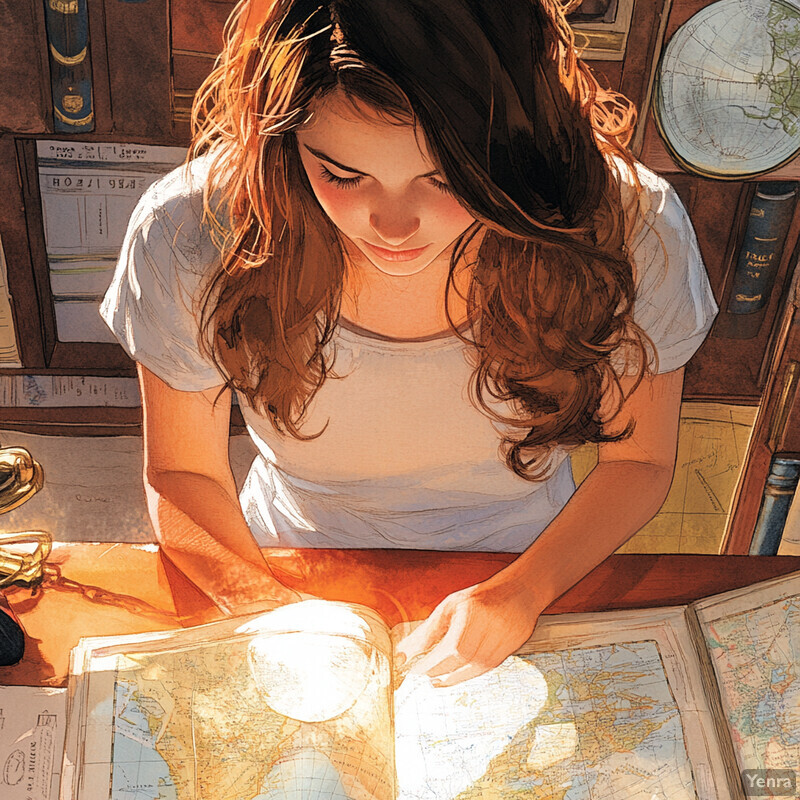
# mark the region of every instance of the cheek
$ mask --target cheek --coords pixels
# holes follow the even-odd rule
[[[445,195],[437,201],[433,209],[436,224],[450,232],[460,233],[470,226],[475,220],[468,210],[459,204],[456,200]]]
[[[362,210],[354,195],[325,181],[313,181],[312,187],[319,203],[327,215],[336,226],[344,231],[349,228],[353,228],[361,214]]]

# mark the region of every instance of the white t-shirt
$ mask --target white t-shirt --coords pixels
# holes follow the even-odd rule
[[[339,322],[330,346],[338,379],[327,379],[310,405],[304,431],[315,433],[328,423],[323,435],[307,442],[280,435],[243,400],[239,403],[249,432],[259,451],[238,499],[249,526],[259,545],[287,547],[396,548],[521,552],[536,538],[567,502],[575,488],[566,451],[556,449],[548,478],[532,484],[508,470],[499,452],[501,426],[471,404],[468,388],[472,372],[465,344],[452,334],[411,341],[380,337]],[[220,385],[225,379],[197,347],[198,321],[192,305],[220,257],[200,219],[208,159],[202,158],[170,173],[147,189],[132,216],[113,280],[101,306],[101,314],[128,354],[177,390],[198,391]],[[660,373],[681,367],[701,344],[717,311],[690,221],[676,193],[666,181],[642,166],[637,168],[644,190],[637,207],[630,206],[626,222],[626,241],[636,269],[635,319],[656,345]],[[619,162],[624,200],[633,198],[628,170]]]

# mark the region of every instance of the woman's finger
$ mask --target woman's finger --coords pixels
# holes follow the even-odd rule
[[[440,675],[448,674],[465,665],[465,660],[458,654],[447,648],[440,645],[433,648],[430,653],[421,658],[409,671],[433,678]]]
[[[411,664],[427,654],[445,634],[447,629],[447,621],[444,615],[434,610],[430,617],[418,626],[398,643],[395,649],[395,657],[406,670],[410,669]]]
[[[431,679],[432,685],[437,688],[443,688],[452,686],[483,674],[492,668],[478,664],[472,663],[463,665],[448,673],[443,674]]]
[[[477,645],[472,641],[475,637],[470,635],[469,629],[464,627],[463,620],[463,613],[456,612],[449,621],[449,626],[438,643],[434,645],[428,654],[421,658],[413,667],[413,672],[433,677],[450,672],[470,662],[471,658],[477,651]]]

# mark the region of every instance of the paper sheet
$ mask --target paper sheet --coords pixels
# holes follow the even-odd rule
[[[19,355],[16,339],[10,296],[7,279],[7,266],[2,241],[0,239],[0,367],[22,367]]]
[[[39,181],[47,254],[56,315],[56,324],[59,341],[115,342],[114,338],[97,313],[99,303],[110,282],[131,214],[140,197],[151,184],[185,160],[186,148],[126,144],[62,142],[43,140],[37,142]]]
[[[5,800],[56,800],[58,796],[65,733],[66,711],[66,689],[20,686],[0,686],[0,796]]]
[[[681,413],[677,458],[672,486],[666,501],[654,519],[640,530],[619,552],[639,552],[717,553],[729,517],[734,491],[743,466],[758,409],[754,406],[701,402],[684,402]],[[597,448],[589,446],[578,450],[571,456],[576,481],[580,482],[597,462]]]

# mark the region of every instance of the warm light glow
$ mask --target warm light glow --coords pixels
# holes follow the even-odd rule
[[[251,673],[266,704],[278,714],[304,722],[320,722],[339,716],[351,708],[364,691],[374,671],[373,650],[368,639],[369,625],[346,608],[319,601],[311,600],[282,607],[242,626],[239,632],[258,632],[247,648]]]
[[[572,721],[558,724],[539,725],[535,730],[534,739],[527,761],[527,768],[531,770],[542,770],[572,756],[576,748],[578,739],[576,726]]]
[[[456,797],[481,778],[492,760],[506,749],[519,731],[535,719],[544,707],[548,696],[547,682],[538,667],[522,658],[510,657],[494,670],[451,687],[434,688],[427,677],[409,674],[395,694],[396,746],[396,766],[400,786],[399,797]]]
[[[282,606],[245,623],[235,630],[237,634],[256,633],[281,633],[302,631],[304,632],[348,636],[365,641],[369,639],[370,627],[366,620],[357,615],[347,606],[323,600],[312,599],[301,602]]]

